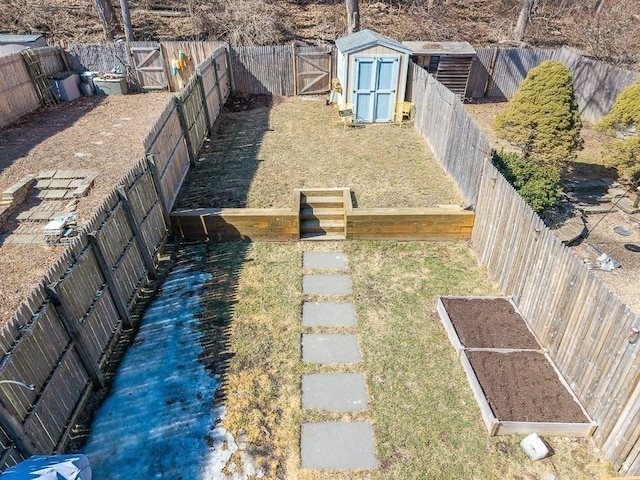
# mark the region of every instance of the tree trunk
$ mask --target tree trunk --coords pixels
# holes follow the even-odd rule
[[[95,5],[97,12],[102,24],[106,40],[109,41],[113,41],[119,31],[118,23],[111,0],[94,0]]]
[[[523,0],[522,7],[515,27],[512,36],[512,40],[522,42],[524,38],[527,25],[529,21],[532,10],[534,6],[535,0]]]
[[[347,34],[351,34],[356,32],[360,30],[359,9],[358,0],[346,0],[347,20]]]
[[[124,28],[127,42],[132,42],[134,39],[133,32],[130,15],[128,4],[128,0],[120,0],[121,9],[122,13]]]

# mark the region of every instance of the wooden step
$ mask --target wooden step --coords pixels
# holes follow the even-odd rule
[[[321,220],[315,219],[313,220],[302,220],[300,223],[300,233],[345,233],[345,224],[344,220]]]
[[[312,196],[302,195],[300,202],[301,208],[305,209],[310,208],[344,208],[344,200],[342,196]]]
[[[330,233],[326,234],[320,233],[301,233],[300,238],[301,240],[310,241],[335,241],[346,240],[346,235],[343,233]]]
[[[324,219],[325,220],[344,220],[344,208],[303,208],[300,212],[300,219],[303,220]]]

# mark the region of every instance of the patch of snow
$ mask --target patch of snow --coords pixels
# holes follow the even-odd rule
[[[216,391],[220,388],[220,378],[208,372],[198,360],[202,350],[197,315],[201,310],[199,292],[211,276],[188,267],[176,268],[167,278],[160,294],[150,305],[144,315],[135,341],[123,358],[108,397],[96,413],[89,438],[83,452],[90,458],[94,480],[110,480],[166,478],[190,480],[244,479],[250,475],[263,476],[248,454],[242,456],[243,469],[229,477],[222,473],[230,457],[238,448],[231,434],[217,425],[224,414],[224,407],[213,403]]]

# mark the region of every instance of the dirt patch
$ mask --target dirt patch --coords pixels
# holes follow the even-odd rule
[[[526,326],[524,320],[515,310],[512,304],[507,299],[485,299],[441,298],[451,321],[463,346],[467,348],[497,348],[540,349],[538,342]]]
[[[144,152],[143,140],[167,101],[169,94],[164,93],[82,98],[72,102],[65,102],[53,108],[43,109],[24,117],[19,122],[0,131],[0,191],[4,190],[26,175],[48,170],[64,169],[73,170],[79,169],[97,171],[98,175],[87,196],[79,199],[76,212],[81,222],[86,222],[124,174],[141,158]],[[0,318],[8,319],[62,252],[63,247],[48,247],[44,245],[6,245],[0,236]]]
[[[587,423],[587,419],[579,406],[560,381],[556,373],[542,353],[532,352],[505,353],[481,351],[467,351],[466,353],[494,415],[501,421],[536,422]]]

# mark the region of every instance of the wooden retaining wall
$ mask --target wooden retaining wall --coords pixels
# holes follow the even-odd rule
[[[186,138],[199,145],[207,132],[207,128],[216,118],[229,93],[227,65],[218,52],[201,63],[202,71],[216,62],[222,84],[216,81],[205,84],[200,76],[196,76],[191,89],[181,98],[172,98],[156,122],[145,142],[147,155],[134,166],[105,199],[101,206],[0,333],[0,399],[0,469],[18,463],[32,454],[47,454],[63,450],[76,419],[93,389],[104,385],[103,369],[113,346],[123,328],[131,327],[131,312],[145,283],[155,277],[156,259],[167,238],[169,223],[168,212],[190,164]],[[25,387],[33,383],[33,391]],[[2,380],[25,383],[20,385]],[[203,130],[202,121],[208,117]]]
[[[299,217],[299,208],[288,208],[243,209],[198,209],[175,211],[171,213],[172,232],[183,239],[192,240],[231,241],[240,240],[265,241],[296,241],[300,240]],[[346,238],[356,240],[468,240],[471,235],[474,216],[474,212],[435,208],[382,209],[362,209],[357,208],[346,211]]]
[[[299,215],[297,211],[285,208],[277,209],[242,209],[227,208],[223,209],[197,209],[172,212],[171,217],[172,229],[174,233],[184,239],[195,240],[232,241],[240,240],[255,241],[297,241],[299,237]]]
[[[451,210],[438,208],[384,208],[376,209],[355,208],[347,213],[346,218],[347,222],[346,233],[347,240],[466,240],[470,239],[474,220],[474,213],[470,211]]]
[[[640,317],[630,309],[566,247],[561,243],[482,154],[489,141],[474,135],[468,136],[464,128],[468,123],[462,119],[451,124],[452,106],[457,100],[451,92],[431,86],[433,79],[418,75],[413,78],[414,90],[422,93],[415,98],[417,112],[424,112],[427,106],[432,119],[428,124],[418,115],[416,126],[434,148],[434,154],[445,165],[449,160],[446,156],[452,147],[443,146],[443,131],[437,124],[447,125],[458,132],[446,140],[469,153],[457,157],[458,168],[448,170],[458,184],[466,184],[470,171],[480,179],[475,206],[476,217],[472,235],[472,247],[492,278],[500,287],[503,295],[511,295],[532,329],[589,414],[598,425],[593,438],[608,460],[623,474],[633,475],[640,473],[640,344],[629,344],[630,328],[640,326]]]

